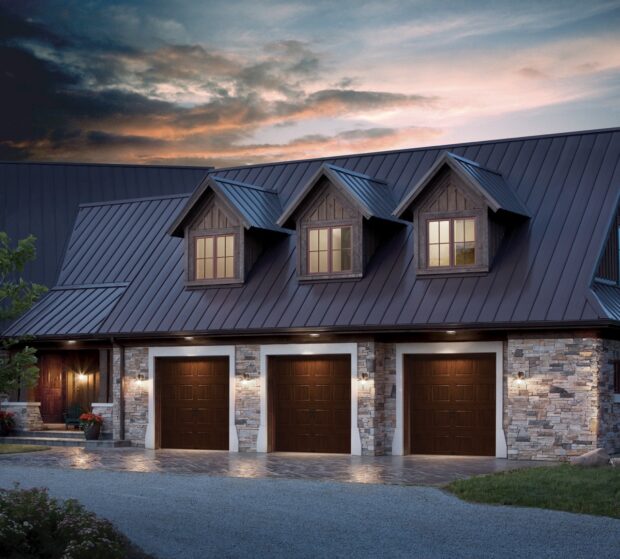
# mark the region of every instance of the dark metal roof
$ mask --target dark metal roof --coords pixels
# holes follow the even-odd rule
[[[300,283],[296,276],[295,234],[282,237],[260,256],[242,287],[219,286],[189,290],[184,287],[183,241],[166,233],[188,199],[183,197],[84,206],[80,210],[58,283],[62,286],[125,282],[129,284],[97,331],[101,335],[153,335],[203,333],[245,333],[269,330],[313,329],[346,330],[473,328],[607,324],[611,316],[592,289],[592,278],[620,197],[620,129],[450,146],[449,152],[499,172],[532,217],[517,224],[506,236],[488,275],[439,278],[417,277],[413,261],[412,225],[401,228],[376,252],[359,281]],[[211,174],[277,191],[282,205],[286,207],[325,163],[385,180],[395,201],[403,200],[440,157],[443,149],[431,148],[216,170]],[[50,336],[64,333],[56,329]]]
[[[493,211],[504,210],[525,217],[529,217],[528,211],[511,188],[502,177],[501,173],[488,169],[473,161],[446,151],[440,156],[436,162],[398,206],[393,215],[402,216],[405,210],[410,207],[415,200],[422,192],[431,180],[445,164],[452,169],[468,184],[483,196]]]
[[[595,281],[593,284],[592,289],[599,303],[606,313],[609,318],[616,321],[620,321],[620,286],[616,285],[611,285]]]
[[[322,177],[327,177],[333,185],[337,187],[361,212],[367,219],[373,217],[394,221],[393,211],[396,203],[391,191],[385,181],[378,180],[365,174],[356,172],[333,164],[324,163],[299,191],[278,220],[278,224],[284,226]]]
[[[185,223],[191,216],[196,207],[210,190],[224,197],[234,209],[236,209],[246,229],[253,228],[289,233],[290,232],[278,226],[276,222],[282,211],[277,192],[253,185],[214,175],[210,175],[204,180],[192,195],[184,208],[170,228],[170,234],[177,236],[182,236]]]
[[[5,231],[14,241],[33,233],[37,238],[37,260],[27,266],[25,273],[26,279],[52,287],[56,283],[65,248],[75,221],[79,204],[112,200],[183,193],[191,193],[204,177],[209,168],[126,165],[37,163],[0,163],[0,230]]]

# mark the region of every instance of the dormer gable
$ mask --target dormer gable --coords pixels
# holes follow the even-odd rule
[[[277,222],[280,226],[297,228],[297,266],[299,280],[312,281],[330,279],[362,278],[365,266],[377,248],[402,222],[391,215],[395,205],[395,201],[387,184],[383,181],[330,164],[323,164],[288,206]]]
[[[276,237],[290,233],[275,223],[282,211],[277,193],[252,185],[216,176],[209,176],[196,190],[169,229],[169,235],[185,238],[186,284],[190,287],[242,283],[265,247],[276,241]]]
[[[503,178],[501,174],[483,167],[477,163],[445,151],[394,211],[395,216],[412,220],[414,225],[416,271],[418,275],[431,275],[484,273],[488,272],[507,230],[529,216],[527,209]]]

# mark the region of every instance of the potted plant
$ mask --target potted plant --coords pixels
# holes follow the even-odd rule
[[[98,440],[103,422],[103,416],[91,413],[83,413],[80,417],[80,427],[84,432],[86,440]]]
[[[13,429],[15,425],[14,413],[6,411],[0,411],[0,436],[7,436]]]

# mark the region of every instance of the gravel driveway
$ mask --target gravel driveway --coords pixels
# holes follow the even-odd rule
[[[112,521],[145,550],[161,558],[284,557],[404,557],[443,558],[526,557],[617,558],[620,547],[620,520],[540,510],[473,505],[465,503],[434,488],[288,480],[253,479],[148,473],[128,473],[19,467],[4,463],[0,469],[0,486],[7,487],[17,480],[25,487],[46,485],[54,496],[76,498],[96,512]]]

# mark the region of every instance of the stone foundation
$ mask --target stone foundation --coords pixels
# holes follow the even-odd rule
[[[148,348],[138,347],[136,348],[125,348],[125,376],[123,380],[124,406],[124,439],[130,441],[133,446],[144,446],[146,430],[148,421],[148,397],[150,384],[148,374]],[[121,404],[120,400],[121,388],[121,348],[115,347],[113,351],[113,399],[114,405],[112,410],[113,438],[117,440],[121,438]],[[137,380],[138,374],[142,374],[146,380],[142,381]]]
[[[258,345],[237,345],[235,349],[235,424],[237,431],[239,447],[239,452],[256,452],[258,433],[260,422],[260,349]]]
[[[601,340],[595,338],[545,337],[509,337],[505,347],[504,386],[505,401],[504,410],[504,422],[509,458],[544,460],[564,460],[596,448],[599,442],[599,429],[598,390],[601,353],[603,345]],[[519,370],[526,374],[522,384],[516,381]]]
[[[40,412],[40,402],[13,402],[5,401],[1,403],[0,408],[3,411],[11,412],[15,414],[15,430],[36,431],[43,429],[43,424]]]

